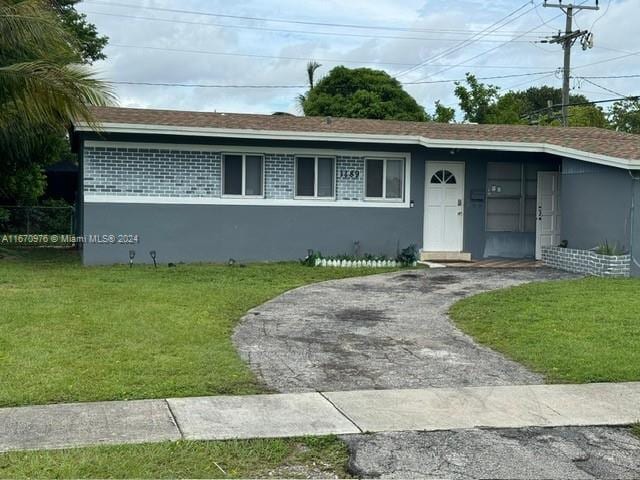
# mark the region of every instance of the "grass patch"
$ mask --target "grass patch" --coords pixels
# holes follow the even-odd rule
[[[314,438],[202,442],[184,441],[167,443],[95,447],[75,449],[8,453],[0,455],[0,477],[5,478],[266,478],[316,478],[320,476],[336,476],[340,478],[347,478],[348,449],[344,443],[334,436]]]
[[[313,282],[380,272],[384,269],[309,268],[293,263],[253,264],[245,267],[221,265],[179,265],[174,268],[136,265],[131,270],[126,266],[82,267],[75,251],[34,249],[1,252],[0,261],[0,406],[8,406],[65,402],[154,398],[224,394],[248,394],[263,391],[253,375],[237,354],[231,342],[233,327],[246,311],[289,289]]]
[[[640,438],[640,423],[635,423],[637,424],[632,425],[631,430],[633,434],[639,438]]]
[[[588,278],[578,280],[533,283],[498,291],[480,294],[460,301],[451,308],[450,315],[459,327],[482,343],[543,374],[549,383],[615,382],[640,380],[640,279],[616,279]]]

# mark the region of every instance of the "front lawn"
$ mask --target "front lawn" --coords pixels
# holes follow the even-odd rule
[[[0,251],[0,406],[8,406],[65,402],[257,393],[263,390],[236,352],[231,341],[233,327],[246,311],[289,289],[313,282],[373,273],[381,273],[382,269],[311,268],[292,263],[237,265],[179,265],[175,268],[143,266],[82,267],[76,252],[39,250],[21,251]]]
[[[204,442],[183,441],[154,444],[107,446],[51,451],[15,452],[0,454],[0,478],[221,478],[327,478],[348,478],[347,470],[348,450],[344,443],[332,436],[315,438]]]
[[[640,380],[640,279],[617,279],[587,278],[578,280],[534,283],[478,295],[460,301],[451,308],[451,317],[460,328],[482,343],[503,353],[533,370],[544,374],[547,381],[554,383],[615,382]]]

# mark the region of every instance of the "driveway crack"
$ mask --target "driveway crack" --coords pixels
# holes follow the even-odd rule
[[[355,427],[357,428],[360,433],[365,433],[363,429],[351,418],[339,407],[329,398],[322,392],[321,391],[317,391],[317,393],[321,396],[329,403],[346,419]]]

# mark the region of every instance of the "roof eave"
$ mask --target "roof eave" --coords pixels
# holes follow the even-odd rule
[[[640,169],[640,160],[635,160],[593,153],[571,148],[543,142],[520,142],[446,139],[434,139],[418,135],[401,135],[319,132],[307,132],[218,128],[160,125],[116,123],[101,123],[100,131],[104,133],[179,135],[209,137],[227,137],[253,139],[315,141],[327,141],[361,143],[410,144],[433,148],[448,148],[545,153],[623,169]],[[79,122],[74,125],[74,132],[89,132],[95,130],[88,123]]]

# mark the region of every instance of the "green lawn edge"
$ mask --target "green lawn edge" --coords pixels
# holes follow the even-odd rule
[[[182,441],[150,444],[87,447],[72,449],[0,453],[0,478],[22,479],[27,478],[159,478],[311,478],[326,477],[349,478],[348,465],[349,453],[346,444],[335,436],[298,438],[212,441]]]
[[[397,269],[313,268],[293,262],[252,264],[231,266],[218,264],[181,264],[171,268],[161,263],[157,269],[149,265],[123,265],[88,267],[81,265],[77,251],[32,249],[3,252],[0,259],[0,304],[4,310],[0,326],[0,407],[58,403],[178,397],[211,395],[264,393],[268,391],[256,378],[234,348],[231,339],[234,327],[247,311],[285,292],[308,284],[344,278],[386,273]]]
[[[456,326],[479,342],[534,371],[542,374],[548,383],[578,383],[640,381],[640,282],[638,278],[617,279],[589,277],[584,279],[537,282],[479,294],[459,301],[449,309],[449,315]]]

